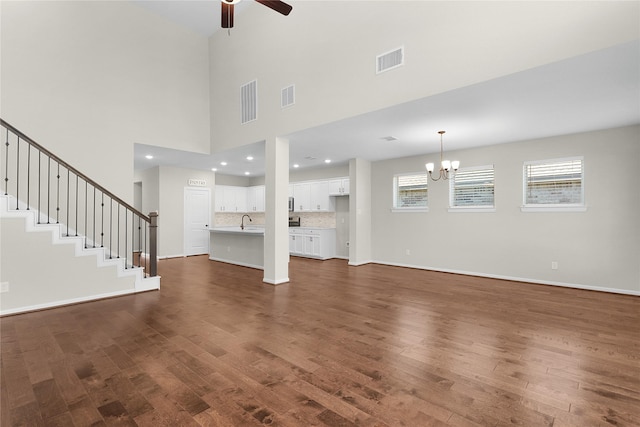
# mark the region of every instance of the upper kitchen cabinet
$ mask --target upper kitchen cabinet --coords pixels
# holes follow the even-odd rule
[[[310,211],[311,202],[310,197],[311,193],[310,186],[310,182],[301,182],[295,183],[293,185],[294,211],[303,212]]]
[[[329,189],[329,196],[338,196],[349,195],[349,177],[339,178],[333,179],[328,181]]]
[[[293,184],[293,192],[295,211],[302,212],[330,212],[335,211],[334,201],[329,196],[329,181],[309,181],[307,182],[299,182]]]
[[[215,202],[214,204],[216,212],[247,212],[247,188],[245,187],[228,186],[222,185],[216,185],[215,192]]]
[[[247,212],[265,212],[265,186],[253,186],[251,187],[247,187],[247,206]]]

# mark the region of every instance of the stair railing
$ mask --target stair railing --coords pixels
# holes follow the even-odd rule
[[[143,268],[145,277],[157,276],[157,212],[151,212],[148,216],[142,213],[39,144],[5,121],[0,118],[0,128],[5,144],[0,150],[0,170],[4,179],[4,194],[16,197],[10,209],[36,211],[38,224],[62,224],[64,235],[84,237],[85,248],[105,248],[107,259],[124,258],[125,269],[136,267]]]

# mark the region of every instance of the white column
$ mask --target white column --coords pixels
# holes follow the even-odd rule
[[[349,239],[349,265],[360,265],[368,263],[372,261],[371,246],[371,222],[371,163],[363,159],[351,159],[349,165],[350,187],[349,204],[349,220],[350,224]]]
[[[288,271],[289,256],[288,235],[288,195],[289,173],[289,140],[274,137],[267,139],[265,146],[265,225],[264,248],[264,274],[263,281],[270,284],[276,285],[289,282]]]

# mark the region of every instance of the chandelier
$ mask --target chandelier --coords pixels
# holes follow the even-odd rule
[[[438,177],[434,178],[432,174],[434,170],[434,163],[428,163],[425,165],[429,175],[433,181],[437,181],[441,179],[441,178],[445,180],[450,178],[454,176],[459,167],[460,162],[456,160],[452,161],[446,160],[443,159],[443,135],[446,131],[439,131],[438,133],[440,136],[440,156],[441,164]]]

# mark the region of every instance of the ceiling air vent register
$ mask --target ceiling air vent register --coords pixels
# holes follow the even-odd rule
[[[281,108],[285,108],[290,106],[294,104],[295,102],[295,85],[290,85],[290,86],[283,88],[281,92]]]
[[[242,86],[240,91],[241,99],[241,123],[243,124],[257,119],[257,80],[252,80],[254,81],[249,82]]]
[[[391,70],[398,67],[402,66],[404,63],[404,50],[403,46],[393,50],[379,55],[376,58],[376,74]]]

